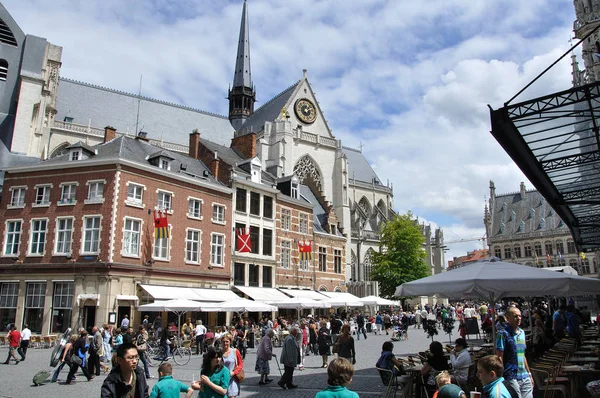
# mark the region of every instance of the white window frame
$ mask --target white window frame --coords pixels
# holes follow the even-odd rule
[[[19,208],[23,208],[27,205],[25,203],[25,199],[27,188],[27,186],[14,186],[10,188],[11,198],[10,202],[7,207],[9,209]]]
[[[281,208],[281,229],[284,231],[290,231],[291,229],[291,222],[292,214],[291,209],[285,208]]]
[[[34,257],[39,257],[43,256],[46,252],[46,248],[48,232],[49,220],[48,218],[35,218],[30,220],[30,229],[29,240],[28,245],[27,256]],[[43,230],[38,230],[34,229],[34,222],[42,222],[43,220],[46,224]],[[34,239],[38,250],[34,252],[32,249],[34,244]],[[36,240],[34,234],[38,234],[37,239]],[[39,238],[43,233],[43,240]],[[43,250],[39,251],[40,244]]]
[[[185,264],[192,264],[199,265],[201,262],[201,256],[202,252],[201,248],[202,238],[202,230],[199,229],[187,228],[186,231],[185,247],[184,252]],[[195,245],[197,245],[195,252],[195,257],[196,255],[197,260],[192,260],[193,257],[189,257],[188,254],[194,254],[193,247]],[[198,234],[198,241],[190,239],[190,233]]]
[[[280,267],[284,269],[290,269],[291,267],[291,257],[292,245],[290,240],[281,240],[281,246],[280,263]]]
[[[57,217],[55,227],[55,241],[53,253],[54,256],[63,256],[72,255],[73,245],[73,234],[75,221],[75,217],[69,216],[71,217]],[[59,252],[59,243],[66,244],[66,239],[61,240],[59,239],[60,235],[68,232],[69,230],[70,232],[69,240],[70,242],[68,251],[63,250]],[[71,229],[61,229],[60,223],[64,220],[71,220]]]
[[[78,149],[74,149],[76,150],[71,150],[69,154],[69,161],[75,161],[82,160],[82,151]]]
[[[131,182],[126,182],[127,192],[127,197],[125,201],[126,205],[135,207],[144,208],[145,206],[143,202],[144,196],[144,192],[147,189],[145,185],[137,183]],[[135,192],[139,188],[141,193],[139,201],[135,196],[136,192]],[[134,191],[134,196],[130,196],[129,190],[133,187]]]
[[[188,206],[187,217],[191,219],[199,220],[203,220],[202,212],[203,208],[204,202],[202,199],[194,197],[188,197]],[[192,203],[192,202],[196,202],[199,203],[199,213],[197,216],[191,213],[190,211]]]
[[[90,180],[86,182],[86,186],[88,186],[88,191],[87,198],[84,202],[84,204],[91,204],[104,203],[105,198],[104,197],[104,191],[106,184],[106,180]],[[100,195],[98,195],[99,186],[101,186]]]
[[[334,269],[334,273],[338,274],[342,274],[342,250],[340,249],[335,249],[335,247],[333,251]],[[336,260],[338,260],[339,258],[339,273],[336,269]]]
[[[155,208],[155,210],[164,210],[169,214],[173,214],[173,201],[175,197],[175,195],[173,192],[159,189],[156,190],[157,196],[157,204]],[[169,195],[169,200],[168,207],[164,207],[165,201],[165,197]]]
[[[167,171],[171,170],[171,160],[168,159],[164,157],[159,157],[158,163],[158,167],[164,170],[168,170]]]
[[[317,263],[318,271],[321,272],[328,272],[327,269],[327,264],[328,250],[327,246],[318,246],[317,253],[318,265]],[[325,269],[321,269],[321,255],[324,255],[324,261],[323,268]]]
[[[227,206],[223,204],[217,203],[212,203],[212,221],[214,224],[225,225],[226,225],[225,213],[227,208]],[[215,211],[219,208],[223,210],[217,215],[220,215],[222,219],[216,219],[215,216]]]
[[[79,186],[79,182],[65,182],[60,184],[61,190],[61,194],[60,199],[57,203],[57,206],[71,206],[77,204],[76,195],[77,187]],[[68,188],[70,194],[68,199],[64,199],[65,193],[65,188]]]
[[[298,229],[299,233],[304,234],[308,234],[309,228],[309,217],[308,213],[299,212],[299,224]],[[304,229],[303,227],[304,224]]]
[[[2,253],[2,257],[12,257],[19,256],[21,245],[21,240],[23,231],[23,227],[24,219],[9,219],[5,221],[5,230],[4,243]],[[15,239],[11,240],[11,246],[14,249],[9,253],[7,253],[8,246],[8,242],[9,234],[17,237],[16,242],[16,252],[14,251]],[[19,221],[19,230],[8,233],[8,227],[9,223],[15,223]]]
[[[82,231],[81,236],[80,254],[85,255],[96,255],[100,253],[100,249],[102,228],[102,223],[103,217],[99,214],[95,215],[87,215],[83,217],[83,219],[81,231]],[[91,231],[93,235],[93,231],[97,231],[97,250],[86,250],[87,234]],[[87,221],[90,219],[99,219],[99,223],[97,228],[93,227],[90,229],[87,228]]]
[[[170,261],[171,248],[171,244],[172,238],[158,238],[153,235],[152,259],[160,261]],[[169,236],[172,236],[172,225],[170,224],[168,225],[169,231]],[[165,255],[162,255],[163,250],[166,250]],[[157,249],[159,251],[157,254]]]
[[[121,255],[124,257],[136,258],[140,258],[141,243],[143,236],[143,219],[136,218],[132,217],[123,217],[123,228],[122,230],[123,242],[121,250]],[[127,241],[126,237],[126,233],[137,234],[137,253],[131,253],[126,250],[126,245],[132,247],[132,243]],[[139,228],[137,231],[133,229],[129,230],[126,229],[127,221],[131,221],[132,227],[135,222],[139,223]]]
[[[35,192],[35,198],[32,207],[49,207],[50,205],[50,200],[51,190],[54,186],[51,184],[39,184],[34,186]],[[43,189],[43,196],[42,201],[38,202],[38,191],[39,189]]]
[[[213,232],[211,235],[211,244],[210,261],[210,265],[214,267],[218,267],[223,268],[225,261],[225,235],[223,234]],[[219,245],[219,242],[215,242],[215,240],[219,241],[219,237],[222,241]],[[220,255],[220,263],[217,261]],[[217,252],[220,248],[220,253]]]

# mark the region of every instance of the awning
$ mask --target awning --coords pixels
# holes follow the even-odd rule
[[[287,289],[278,289],[282,292],[292,297],[297,298],[308,298],[319,301],[328,299],[328,297],[321,293],[313,290]]]
[[[95,300],[96,302],[96,306],[99,307],[100,294],[91,293],[87,293],[89,294],[78,294],[77,299],[78,306],[79,306],[87,300]]]
[[[246,286],[234,286],[235,289],[248,296],[254,300],[257,301],[269,303],[276,305],[276,303],[280,301],[284,301],[289,299],[289,297],[277,289],[273,288],[248,287]]]
[[[161,300],[163,301],[181,299],[187,300],[213,302],[220,302],[234,300],[240,297],[228,289],[218,289],[194,288],[170,286],[148,285],[140,285],[144,290],[156,300]]]
[[[139,298],[137,296],[133,295],[116,295],[116,300],[119,301],[134,301],[137,305],[137,303],[139,300]]]

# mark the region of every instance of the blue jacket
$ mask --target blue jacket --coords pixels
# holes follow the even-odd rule
[[[503,377],[499,377],[498,379],[487,385],[483,387],[483,397],[496,398],[511,398],[511,395],[504,385],[503,383],[504,379]]]

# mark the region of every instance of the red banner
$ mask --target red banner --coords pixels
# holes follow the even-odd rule
[[[237,240],[237,251],[241,253],[247,253],[251,252],[251,244],[250,235],[249,231],[245,228],[239,228],[236,230]]]

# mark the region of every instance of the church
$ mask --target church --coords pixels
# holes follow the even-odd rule
[[[228,92],[229,115],[220,115],[182,105],[60,77],[62,48],[41,38],[25,34],[0,3],[0,28],[6,34],[0,35],[0,80],[4,80],[5,86],[0,98],[0,158],[9,159],[3,167],[25,164],[33,159],[50,159],[71,153],[77,142],[90,148],[106,142],[107,126],[116,132],[116,137],[140,138],[159,149],[190,155],[196,150],[190,147],[191,134],[198,134],[202,153],[211,155],[212,159],[197,157],[211,169],[213,163],[221,164],[220,176],[214,178],[233,188],[233,204],[237,201],[235,181],[240,168],[248,167],[249,180],[264,188],[291,192],[297,184],[301,196],[315,206],[313,225],[321,232],[343,240],[343,277],[334,283],[337,289],[350,292],[358,296],[378,295],[377,283],[370,281],[372,252],[379,250],[379,229],[381,224],[393,216],[393,187],[380,179],[361,150],[344,146],[341,140],[335,137],[323,114],[306,70],[298,72],[298,80],[255,109],[260,87],[255,88],[252,78],[250,50],[250,34],[248,5],[244,0],[232,85]],[[444,263],[442,230],[422,226],[426,242],[427,262],[433,273],[441,272]],[[245,269],[241,268],[247,285],[255,260],[245,262]],[[233,221],[237,224],[241,215],[234,212]],[[320,286],[313,281],[308,287],[318,290]]]

